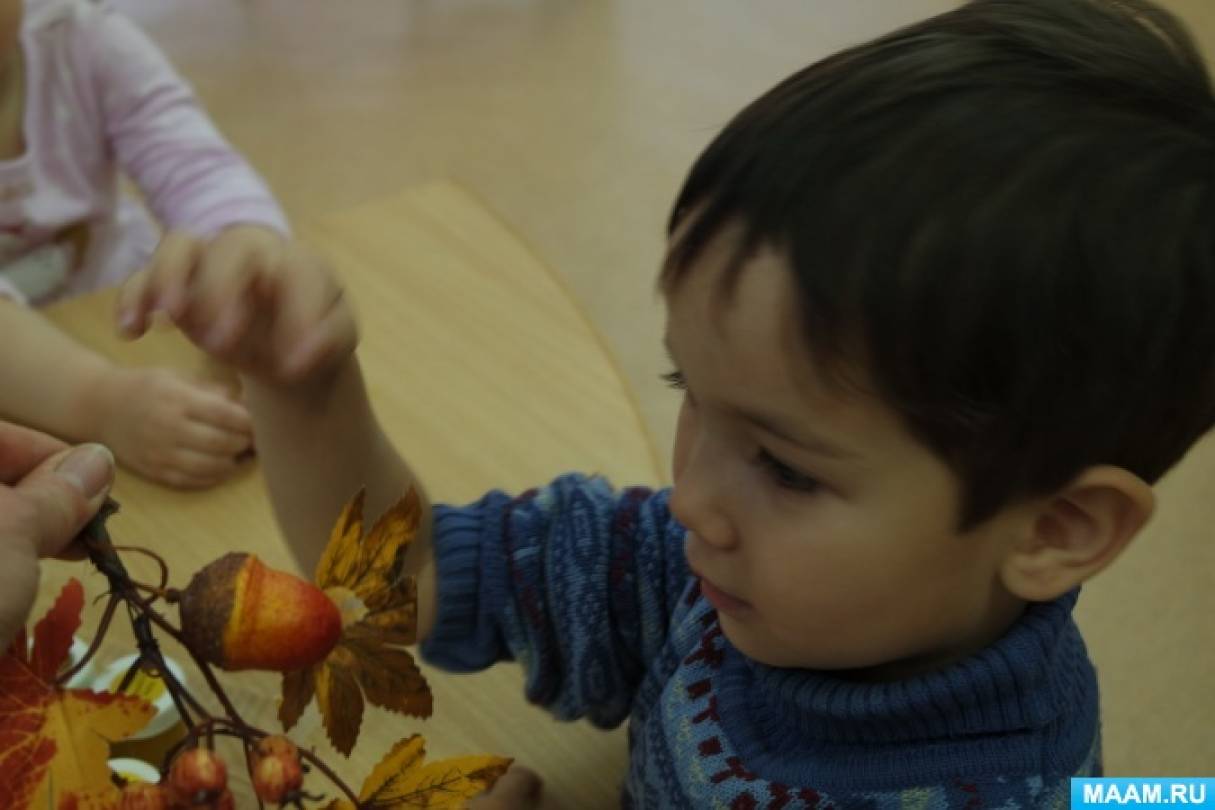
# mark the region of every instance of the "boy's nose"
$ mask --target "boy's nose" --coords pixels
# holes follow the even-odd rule
[[[728,549],[736,544],[735,534],[723,508],[724,504],[696,479],[684,475],[674,484],[669,501],[669,508],[678,522],[708,545],[721,549]]]

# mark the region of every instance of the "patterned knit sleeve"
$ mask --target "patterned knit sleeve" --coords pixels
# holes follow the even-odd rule
[[[525,668],[527,698],[562,719],[585,717],[606,728],[623,722],[648,664],[662,647],[679,598],[690,579],[683,552],[683,531],[668,513],[667,492],[636,488],[614,491],[604,479],[569,475],[515,497],[494,491],[465,508],[436,506],[434,531],[439,605],[435,628],[421,649],[427,661],[450,670],[469,671],[484,668],[499,660],[517,659]]]
[[[134,23],[104,4],[80,11],[76,20],[75,43],[92,88],[114,157],[139,188],[149,208],[165,228],[184,230],[206,238],[233,224],[260,224],[287,234],[288,221],[262,179],[220,133],[190,87],[151,40]]]

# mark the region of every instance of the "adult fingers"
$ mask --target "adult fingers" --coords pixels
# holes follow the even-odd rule
[[[68,445],[55,438],[35,430],[0,420],[0,483],[13,483],[26,475],[49,457],[66,449]]]
[[[14,488],[28,506],[26,530],[42,558],[62,553],[105,500],[114,476],[114,458],[108,449],[99,444],[87,444],[56,454],[45,461],[18,482]]]

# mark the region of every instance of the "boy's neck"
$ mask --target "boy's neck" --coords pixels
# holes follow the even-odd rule
[[[967,658],[992,645],[1006,634],[1023,615],[1030,603],[1002,592],[993,598],[993,604],[973,630],[958,641],[947,646],[865,668],[841,671],[838,675],[849,680],[866,683],[890,682],[909,678],[942,669]]]

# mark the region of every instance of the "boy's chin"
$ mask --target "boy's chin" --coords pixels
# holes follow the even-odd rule
[[[854,651],[834,650],[828,642],[814,645],[812,649],[798,649],[771,637],[766,637],[764,632],[724,614],[719,614],[718,619],[723,634],[733,647],[749,659],[766,666],[775,668],[812,670],[834,674],[843,679],[861,681],[886,681],[897,680],[947,666],[950,661],[933,658],[911,659],[867,658],[857,655]]]

